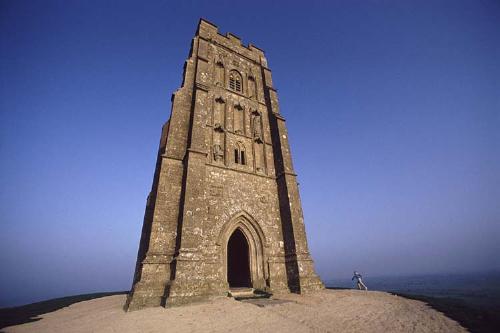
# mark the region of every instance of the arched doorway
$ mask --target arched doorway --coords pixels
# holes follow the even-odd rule
[[[229,239],[227,247],[227,280],[230,288],[241,287],[252,287],[250,272],[249,243],[241,230],[237,227]]]

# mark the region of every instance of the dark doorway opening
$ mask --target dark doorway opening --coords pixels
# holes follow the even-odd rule
[[[231,236],[228,242],[227,253],[227,278],[230,287],[251,287],[250,269],[249,260],[249,246],[245,236],[240,229],[236,229]]]

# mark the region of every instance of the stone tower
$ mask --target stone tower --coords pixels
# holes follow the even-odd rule
[[[152,189],[148,197],[133,284],[125,306],[129,310],[153,306],[173,306],[227,294],[232,287],[246,287],[271,293],[290,292],[301,293],[324,288],[316,273],[308,250],[298,186],[292,163],[285,120],[280,113],[277,95],[263,51],[251,44],[244,46],[238,37],[230,33],[225,36],[218,33],[218,27],[201,18],[184,69],[182,87],[173,94],[170,119],[163,125]]]

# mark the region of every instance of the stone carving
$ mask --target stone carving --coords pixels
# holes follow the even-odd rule
[[[211,185],[209,191],[210,196],[215,197],[222,197],[223,191],[223,187],[219,185]]]
[[[215,144],[213,147],[213,157],[216,162],[221,161],[222,161],[224,157],[224,153],[223,149],[220,144]]]
[[[260,114],[256,116],[254,116],[253,127],[253,137],[255,141],[261,143],[263,142],[262,133],[262,129],[261,118]]]
[[[214,130],[217,132],[224,132],[224,128],[223,128],[222,124],[218,123],[215,123],[214,126]]]

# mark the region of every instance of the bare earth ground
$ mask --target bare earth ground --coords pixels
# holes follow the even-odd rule
[[[286,302],[271,301],[262,307],[251,303],[237,301],[231,298],[221,297],[209,302],[175,308],[153,308],[127,313],[122,310],[126,295],[109,296],[73,304],[57,311],[41,315],[38,321],[5,328],[5,332],[156,332],[335,332],[467,332],[459,324],[421,302],[400,297],[383,292],[347,290],[326,290],[305,296],[292,294],[273,297]]]

